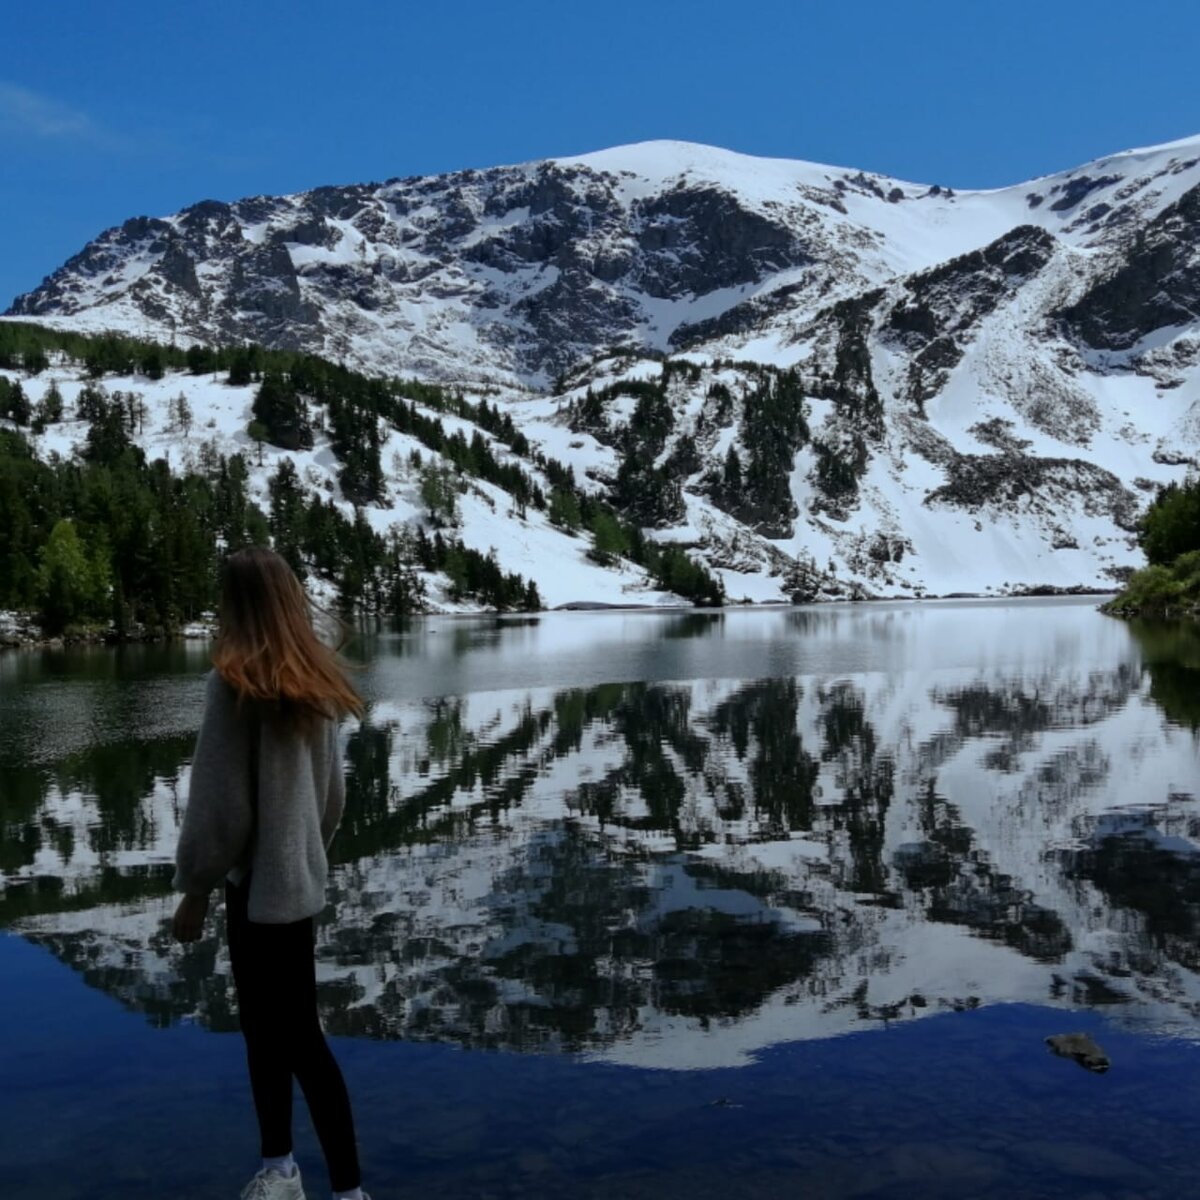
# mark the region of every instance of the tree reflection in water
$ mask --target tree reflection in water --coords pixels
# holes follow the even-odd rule
[[[582,1051],[655,1043],[668,1028],[719,1039],[721,1028],[759,1022],[759,1042],[824,1033],[987,998],[1109,998],[1191,1011],[1200,1001],[1197,953],[1200,888],[1193,841],[1200,833],[1190,796],[1159,796],[1133,827],[1104,819],[1140,768],[1117,744],[1150,730],[1138,669],[1123,664],[1079,677],[965,675],[932,683],[866,677],[629,684],[439,700],[379,712],[347,736],[347,810],[336,848],[330,911],[319,926],[321,1000],[330,1030],[384,1038],[436,1038],[483,1046]],[[4,830],[0,919],[46,945],[97,985],[161,1023],[186,1016],[223,1030],[235,1023],[219,921],[198,948],[183,954],[166,937],[162,904],[192,739],[173,737],[95,747],[45,769],[0,764]],[[1197,727],[1178,673],[1197,669],[1143,630],[1150,695],[1172,720]],[[703,636],[714,616],[681,617],[671,636]],[[1158,720],[1161,751],[1194,762]],[[1095,946],[1120,929],[1120,955]]]
[[[1200,624],[1193,622],[1139,621],[1130,622],[1130,629],[1141,651],[1144,665],[1150,679],[1150,695],[1170,719],[1194,731],[1200,729]]]

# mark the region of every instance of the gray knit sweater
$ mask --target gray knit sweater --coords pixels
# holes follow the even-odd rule
[[[319,721],[307,732],[269,716],[260,718],[249,704],[239,709],[236,691],[214,670],[208,675],[205,706],[193,760],[188,799],[176,855],[175,889],[191,894],[206,895],[226,877],[239,884],[249,871],[248,918],[255,923],[286,924],[315,914],[324,907],[328,868],[326,851],[340,820],[344,803],[344,785],[335,721]]]

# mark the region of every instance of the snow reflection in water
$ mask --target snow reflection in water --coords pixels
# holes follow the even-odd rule
[[[452,625],[436,650],[431,631],[379,645],[364,684],[373,702],[368,722],[347,733],[348,806],[318,950],[322,1005],[331,1032],[547,1051],[678,1068],[736,1065],[764,1046],[1003,1001],[1110,1006],[1119,1020],[1190,1035],[1200,1004],[1200,812],[1195,804],[1198,641],[1188,630],[1128,629],[1075,605],[1005,606],[971,663],[957,634],[966,606],[929,611],[879,637],[880,613],[729,614],[742,628],[708,616],[624,618],[602,654],[584,622]],[[218,919],[203,944],[184,954],[166,937],[167,881],[196,720],[196,654],[146,670],[25,671],[0,709],[18,747],[40,744],[28,725],[56,708],[73,713],[61,752],[0,760],[4,830],[0,918],[157,1023],[189,1018],[219,1029],[233,1026],[232,992]],[[112,707],[146,714],[143,736],[88,739],[80,733]],[[492,685],[507,663],[551,683],[468,689],[471,678]],[[553,682],[588,647],[593,678],[580,687]],[[602,678],[634,657],[650,667],[634,682]],[[786,669],[740,679],[727,670],[736,660]],[[713,668],[694,678],[659,678],[686,660]]]

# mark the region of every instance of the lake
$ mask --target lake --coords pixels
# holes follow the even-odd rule
[[[1200,634],[1191,627],[1126,624],[1097,613],[1094,598],[680,612],[563,613],[521,618],[427,618],[400,632],[360,636],[351,647],[370,713],[343,730],[348,800],[317,949],[321,1007],[355,1100],[368,1189],[385,1197],[1174,1197],[1200,1194],[1200,742]],[[169,939],[171,863],[200,713],[207,646],[194,644],[8,653],[0,661],[0,1149],[7,1198],[232,1197],[258,1161],[219,906],[201,943],[184,950]],[[1045,1037],[1088,1032],[1113,1063],[1103,1075],[1048,1052]],[[297,1150],[310,1196],[328,1194],[314,1139],[301,1115]]]

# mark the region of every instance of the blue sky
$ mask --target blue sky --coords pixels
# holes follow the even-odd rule
[[[512,162],[662,137],[712,143],[749,153],[824,161],[963,188],[998,186],[1078,164],[1105,153],[1200,133],[1200,90],[1194,85],[1200,6],[1187,0],[1059,0],[1051,5],[1022,0],[463,0],[455,4],[292,0],[212,0],[183,6],[137,0],[56,0],[7,8],[0,71],[0,310],[104,228],[135,214],[167,214],[205,197],[226,198]]]

